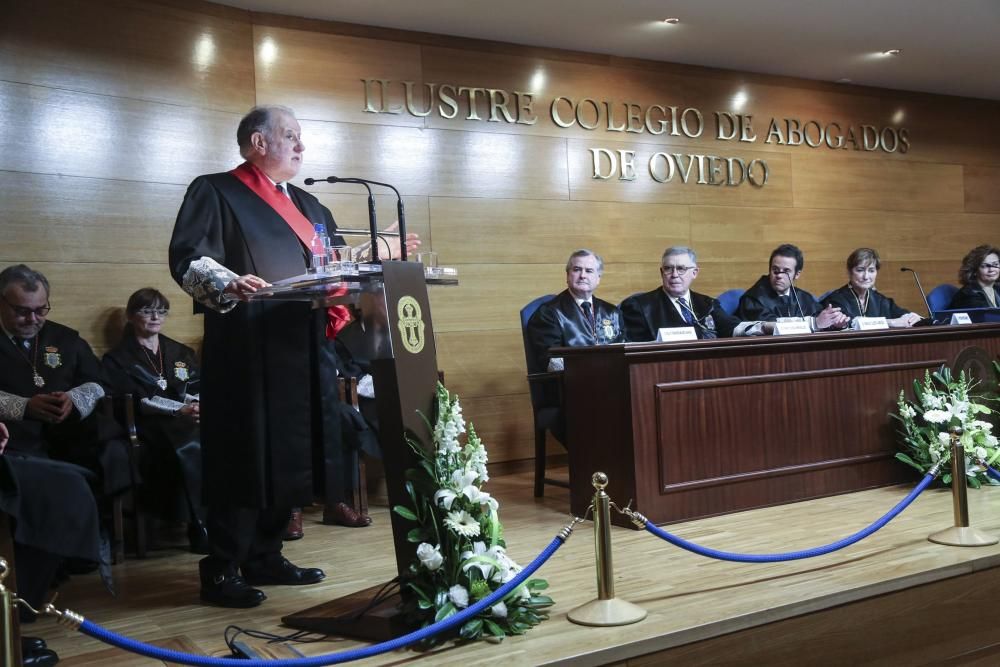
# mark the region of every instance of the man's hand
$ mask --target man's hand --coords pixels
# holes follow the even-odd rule
[[[826,329],[841,329],[848,325],[850,318],[841,312],[841,309],[830,304],[815,317],[816,328],[821,330]]]
[[[55,392],[46,394],[38,394],[30,398],[26,406],[25,412],[28,417],[47,423],[61,423],[69,416],[74,407],[69,395],[64,392]]]
[[[390,253],[390,259],[397,259],[401,258],[401,248],[400,237],[385,237]],[[415,252],[421,246],[421,241],[418,234],[414,233],[407,233],[405,241],[408,254]],[[384,231],[391,232],[398,231],[400,226],[397,220]]]
[[[200,404],[197,402],[192,402],[190,403],[186,403],[183,407],[178,410],[178,415],[191,419],[196,423],[200,423]]]
[[[225,288],[224,293],[232,296],[242,301],[248,301],[250,295],[265,287],[269,287],[270,283],[259,277],[251,274],[247,274],[239,277],[231,281]]]
[[[9,439],[9,433],[4,423],[0,422],[0,455],[2,455],[5,449],[7,443]]]

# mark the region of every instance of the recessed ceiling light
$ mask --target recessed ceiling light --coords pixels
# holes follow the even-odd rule
[[[882,55],[891,56],[897,56],[901,54],[901,49],[895,48],[891,49],[889,49],[882,52],[884,54]]]
[[[836,79],[836,83],[845,84],[849,84],[853,83],[853,80],[849,78],[844,77],[837,80]]]
[[[669,24],[673,25],[679,23],[680,19],[679,18],[671,17],[672,18],[667,18],[663,20],[663,22]]]

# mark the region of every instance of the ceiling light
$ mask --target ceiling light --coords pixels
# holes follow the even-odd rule
[[[884,56],[897,56],[901,54],[901,49],[895,48],[889,49],[882,52]]]
[[[672,25],[676,24],[680,22],[679,18],[672,17],[670,18],[663,19],[663,23],[669,24]]]

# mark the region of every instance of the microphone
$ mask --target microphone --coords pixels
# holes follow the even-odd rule
[[[917,272],[913,269],[906,267],[901,267],[901,272],[910,272],[912,273],[919,291],[921,295],[928,312],[928,317],[933,323],[934,314],[929,303],[927,296],[922,286]]]
[[[397,195],[397,214],[399,225],[399,235],[401,239],[400,250],[400,259],[405,262],[407,258],[407,250],[405,242],[406,236],[405,209],[401,195],[397,188],[390,184],[361,178],[329,176],[321,179],[308,178],[304,180],[305,185],[312,185],[317,182],[362,184],[366,185],[371,184],[391,189]],[[369,202],[370,218],[374,219],[373,209],[374,203],[371,198]],[[372,240],[373,246],[377,245],[375,241],[376,235],[375,227],[372,231]],[[377,261],[377,253],[373,253],[373,261]]]
[[[797,307],[800,314],[800,317],[805,318],[805,316],[796,290],[794,284],[794,277],[790,277],[790,291],[792,295]]]

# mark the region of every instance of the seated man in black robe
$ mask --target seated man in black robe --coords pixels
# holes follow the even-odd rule
[[[844,328],[849,322],[849,318],[841,313],[839,308],[831,305],[824,308],[812,294],[795,286],[795,281],[800,278],[804,264],[804,258],[800,249],[792,244],[782,244],[773,250],[769,259],[769,274],[760,277],[756,283],[741,296],[738,314],[744,320],[753,321],[774,322],[779,318],[807,318],[813,331]]]
[[[738,335],[758,335],[766,330],[762,322],[744,322],[726,313],[716,299],[690,290],[690,286],[699,273],[696,255],[691,248],[680,246],[666,248],[662,256],[660,269],[662,285],[648,292],[633,295],[622,302],[621,309],[624,321],[626,338],[629,342],[643,342],[656,340],[659,328],[693,327],[699,340]]]
[[[624,342],[624,331],[621,313],[616,306],[593,296],[603,274],[603,258],[589,250],[581,249],[571,253],[566,265],[566,289],[539,307],[527,322],[525,337],[532,354],[528,373],[563,370],[563,358],[551,356],[550,348],[562,346],[588,346]],[[561,408],[558,387],[548,383],[542,386],[532,385],[532,401],[535,408],[547,407],[558,410],[550,430],[558,440],[565,443],[565,426]]]
[[[114,421],[94,409],[105,393],[101,366],[90,347],[75,330],[46,319],[49,312],[49,284],[44,276],[24,265],[15,265],[0,271],[0,418],[6,421],[12,436],[8,451],[22,455],[56,459],[80,465],[96,475],[98,493],[107,498],[128,488],[132,482],[124,434]]]

